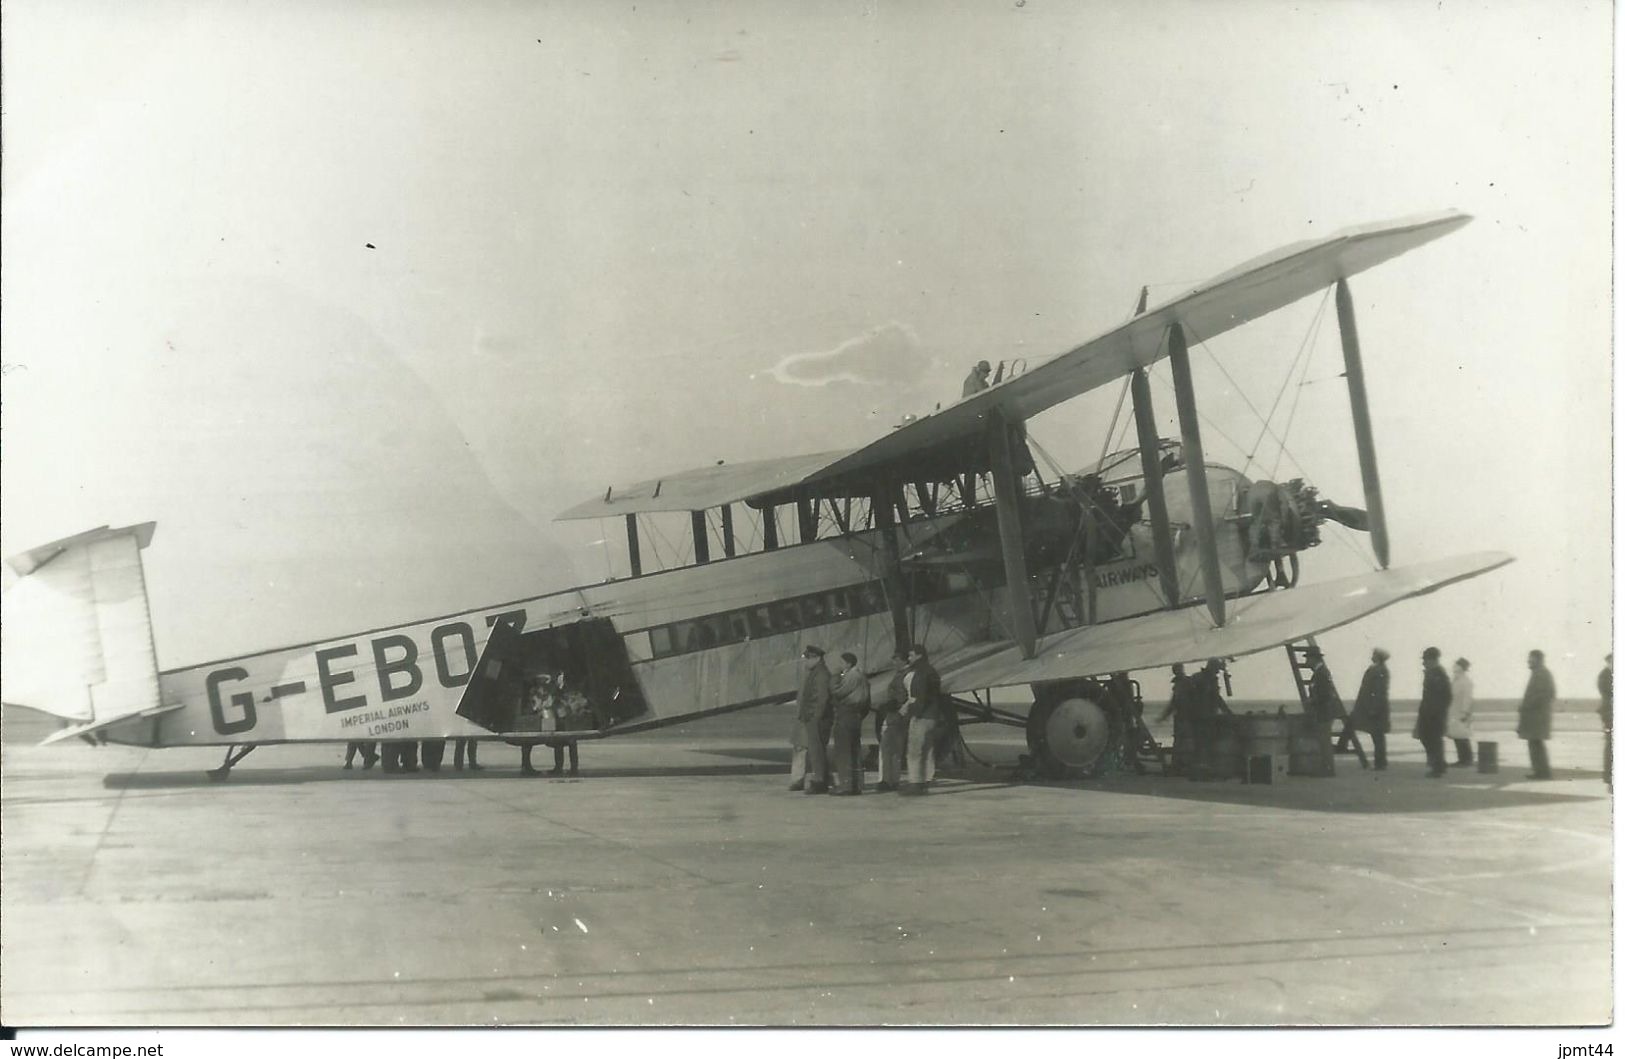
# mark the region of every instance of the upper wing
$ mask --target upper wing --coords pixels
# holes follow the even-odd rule
[[[1203,609],[1190,607],[1076,629],[1043,639],[1038,657],[1024,660],[1013,645],[945,674],[944,689],[955,692],[1092,676],[1244,655],[1270,649],[1345,625],[1391,605],[1493,570],[1514,561],[1511,556],[1497,552],[1482,552],[1235,599],[1233,617],[1221,628],[1212,628]]]
[[[1155,362],[1165,354],[1168,327],[1177,321],[1196,339],[1212,338],[1455,230],[1471,220],[1465,213],[1449,212],[1349,229],[1319,240],[1293,244],[1247,262],[1035,368],[938,412],[922,417],[858,449],[702,468],[607,491],[606,495],[575,506],[558,517],[568,519],[657,511],[697,510],[816,483],[856,474],[982,434],[989,416],[996,411],[1017,422]]]
[[[980,430],[991,412],[999,411],[1012,421],[1022,420],[1150,364],[1165,355],[1167,328],[1178,321],[1194,340],[1212,338],[1460,228],[1472,218],[1455,210],[1345,230],[1320,240],[1297,243],[1253,259],[1033,369],[891,433],[818,471],[814,478],[830,477],[881,464]]]

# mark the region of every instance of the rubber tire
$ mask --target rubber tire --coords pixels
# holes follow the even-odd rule
[[[1053,779],[1083,779],[1098,774],[1115,761],[1123,739],[1123,712],[1109,688],[1098,681],[1085,680],[1047,685],[1039,688],[1027,718],[1026,731],[1028,746],[1034,761],[1044,776]],[[1080,721],[1088,728],[1093,713],[1095,722],[1103,721],[1107,727],[1107,736],[1094,754],[1081,759],[1075,754],[1076,746],[1060,752],[1052,746],[1051,724],[1058,710],[1069,710],[1084,714]]]

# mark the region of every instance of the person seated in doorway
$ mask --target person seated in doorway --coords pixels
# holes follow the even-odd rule
[[[588,701],[582,693],[574,688],[564,686],[564,678],[560,673],[555,683],[554,710],[557,732],[589,730],[594,726]],[[579,774],[578,743],[575,739],[551,739],[542,742],[553,749],[554,765],[549,774],[557,776],[564,771],[564,758],[567,750],[569,758],[569,776],[575,776]]]

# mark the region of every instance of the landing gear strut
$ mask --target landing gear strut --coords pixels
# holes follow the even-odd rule
[[[1092,680],[1039,686],[1026,726],[1027,741],[1034,759],[1045,776],[1054,779],[1079,779],[1095,775],[1110,763],[1112,756],[1123,745],[1124,706],[1118,703],[1107,686]]]
[[[227,749],[224,762],[216,769],[208,770],[207,774],[210,780],[217,782],[224,781],[229,775],[231,769],[257,747],[257,744],[250,743],[240,745],[234,744]]]
[[[1266,583],[1272,588],[1291,588],[1297,586],[1300,570],[1300,565],[1297,553],[1292,552],[1283,557],[1275,557],[1266,563]]]

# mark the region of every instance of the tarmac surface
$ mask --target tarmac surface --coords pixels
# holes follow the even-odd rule
[[[1258,786],[1122,774],[1080,785],[1008,784],[1004,769],[975,765],[926,796],[809,797],[785,791],[785,711],[773,708],[583,748],[580,779],[522,778],[513,747],[486,745],[480,771],[399,775],[339,770],[341,747],[263,747],[220,785],[204,779],[219,752],[4,744],[0,857],[0,1020],[9,1025],[837,1024],[1600,1024],[1611,1020],[1611,800],[1600,775],[1601,737],[1592,714],[1561,714],[1551,747],[1557,780],[1530,783],[1511,715],[1480,712],[1478,738],[1501,742],[1501,772],[1425,779],[1419,744],[1395,732],[1389,772],[1362,772],[1352,758],[1338,758],[1338,776]],[[970,728],[971,748],[993,766],[1015,762],[1020,733]]]

